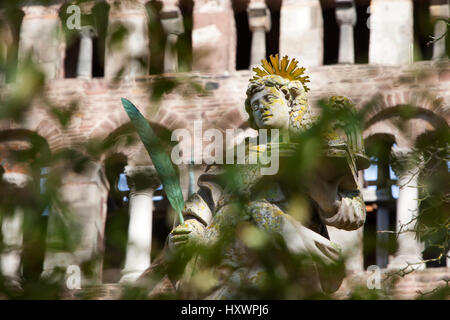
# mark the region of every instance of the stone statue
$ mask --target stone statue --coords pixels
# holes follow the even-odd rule
[[[287,57],[279,60],[278,55],[271,58],[271,64],[263,59],[263,69],[254,68],[257,74],[249,83],[245,105],[250,125],[256,129],[279,129],[281,142],[246,148],[246,155],[275,147],[279,148],[280,164],[280,175],[262,176],[259,170],[261,164],[235,165],[241,182],[237,184],[223,181],[224,166],[210,165],[198,180],[199,190],[191,196],[185,204],[183,212],[185,223],[174,228],[169,235],[169,249],[180,250],[190,242],[196,242],[213,246],[221,237],[223,229],[230,225],[234,227],[242,223],[284,240],[289,251],[296,254],[308,255],[321,260],[325,265],[336,263],[340,258],[340,249],[329,238],[325,225],[347,230],[354,230],[362,226],[365,220],[365,206],[356,180],[358,171],[368,166],[360,135],[346,135],[334,130],[327,135],[327,162],[309,182],[297,182],[305,186],[304,190],[298,190],[283,181],[283,164],[292,157],[301,141],[296,138],[312,126],[319,118],[308,105],[306,96],[308,77],[303,76],[304,68],[297,68],[296,60],[289,61]],[[210,272],[211,283],[192,293],[191,287],[196,280],[196,270],[201,276],[205,275],[201,259],[194,258],[190,260],[182,277],[176,285],[178,290],[185,291],[190,298],[227,299],[235,297],[240,283],[257,283],[264,273],[263,267],[248,264],[245,245],[239,240],[235,240],[224,251],[224,258],[219,266]],[[302,221],[290,215],[292,202],[299,193],[311,201],[309,219]],[[331,292],[337,290],[343,278],[343,274],[336,275],[334,281],[325,281],[326,276],[316,265],[314,269],[316,289]],[[336,107],[348,105],[346,99],[335,97],[333,101]],[[343,160],[346,170],[337,171],[333,164]],[[243,208],[237,211],[235,203],[240,203]]]

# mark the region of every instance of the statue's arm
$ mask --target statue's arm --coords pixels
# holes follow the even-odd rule
[[[320,216],[325,224],[341,229],[350,231],[358,229],[364,224],[366,215],[364,202],[357,183],[351,174],[339,175],[331,179],[326,180],[320,176],[313,180],[309,186],[309,194],[316,204],[319,210]]]
[[[186,202],[182,212],[185,222],[183,225],[179,225],[172,230],[169,235],[169,247],[178,247],[185,244],[195,237],[201,239],[207,227],[211,223],[217,203],[223,191],[222,187],[215,182],[220,171],[217,167],[214,166],[207,169],[199,178],[198,185],[200,187],[196,193],[192,194]]]
[[[345,271],[335,267],[337,267],[341,257],[341,250],[339,246],[326,238],[302,225],[299,221],[281,211],[277,206],[264,202],[254,202],[249,205],[249,213],[251,218],[257,226],[267,232],[281,236],[290,252],[296,254],[309,255],[318,262],[317,267],[319,277],[322,288],[325,292],[333,292],[337,290],[341,284],[345,275]],[[336,273],[334,277],[330,278],[325,266],[332,266]]]
[[[298,221],[289,215],[285,213],[277,206],[264,201],[256,201],[248,204],[248,212],[255,225],[269,234],[276,234],[280,236],[284,239],[287,246],[291,252],[299,254],[310,254],[320,259],[326,263],[331,263],[337,260],[340,254],[340,250],[337,246],[329,240],[304,226]]]
[[[186,202],[182,212],[184,219],[184,224],[179,225],[172,230],[169,235],[169,247],[174,248],[187,244],[193,237],[201,238],[206,228],[212,220],[212,213],[205,200],[197,193],[193,193]]]

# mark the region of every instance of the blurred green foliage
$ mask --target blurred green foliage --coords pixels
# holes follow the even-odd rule
[[[18,283],[0,275],[0,299],[59,299],[66,298],[93,299],[104,293],[100,288],[68,294],[64,280],[65,270],[57,270],[49,277],[40,277],[45,251],[51,249],[71,252],[81,238],[71,209],[60,193],[62,177],[67,171],[82,172],[88,162],[108,156],[105,162],[108,179],[111,186],[109,209],[110,229],[107,233],[107,247],[122,257],[127,238],[127,205],[121,200],[128,193],[117,190],[117,174],[123,171],[126,160],[116,156],[115,147],[119,142],[129,146],[137,141],[131,126],[125,126],[120,133],[103,141],[91,140],[51,152],[45,139],[34,133],[20,129],[9,129],[0,132],[0,146],[5,146],[12,141],[20,141],[26,144],[26,148],[8,153],[8,161],[29,167],[33,178],[27,188],[18,188],[0,179],[0,221],[20,210],[24,213],[23,277]],[[236,194],[235,220],[221,230],[221,240],[213,248],[197,243],[190,244],[181,252],[162,251],[161,256],[155,259],[151,270],[141,283],[124,287],[119,297],[123,299],[146,299],[157,284],[165,283],[167,290],[154,291],[150,298],[184,298],[193,294],[200,297],[216,278],[208,272],[223,263],[225,250],[237,239],[245,244],[248,253],[247,266],[262,265],[267,275],[259,286],[244,282],[236,289],[236,298],[267,299],[335,299],[333,295],[311,289],[311,278],[308,270],[313,262],[319,264],[331,278],[343,271],[345,260],[331,266],[320,265],[320,261],[290,253],[282,239],[254,228],[250,222],[242,218],[246,199],[240,194]],[[76,99],[66,106],[55,105],[45,93],[45,75],[29,56],[18,62],[18,37],[23,16],[16,1],[3,1],[1,6],[5,13],[1,22],[0,43],[0,60],[0,79],[4,80],[0,87],[0,123],[19,123],[24,120],[33,100],[40,99],[53,117],[63,133],[67,130],[74,114],[82,107]],[[416,232],[429,248],[436,248],[431,259],[444,260],[449,248],[450,221],[449,208],[449,131],[446,122],[441,128],[420,138],[415,150],[423,158],[425,163],[420,173],[420,211]],[[376,104],[373,100],[356,113],[336,113],[326,98],[318,103],[323,112],[322,118],[299,138],[301,142],[295,155],[284,163],[279,177],[293,193],[305,194],[305,186],[298,181],[309,181],[320,169],[323,150],[323,136],[335,119],[340,117],[344,122],[360,128],[365,127],[364,119]],[[187,99],[194,94],[205,94],[205,89],[193,78],[182,74],[168,77],[162,75],[165,36],[158,18],[161,5],[153,1],[148,6],[151,59],[148,72],[156,75],[148,88],[152,93],[149,105],[153,108],[158,107],[165,94],[176,91]],[[129,32],[123,25],[114,26],[109,42],[106,41],[109,6],[100,0],[94,7],[91,15],[82,15],[82,25],[93,25],[97,31],[99,47],[98,60],[103,63],[105,48],[119,46]],[[189,71],[192,58],[191,40],[188,33],[192,28],[192,6],[185,5],[184,12],[185,34],[180,37],[176,47],[180,60],[179,71]],[[168,278],[175,280],[180,278],[190,260],[194,256],[203,261],[203,267],[196,272],[201,276],[189,287],[174,293]],[[389,299],[389,293],[382,290],[370,290],[364,286],[351,287],[350,299]],[[397,110],[398,120],[396,124],[400,130],[405,129],[404,123],[417,115],[417,109],[410,106],[403,106]],[[424,299],[443,299],[449,297],[448,282],[446,287],[422,294]],[[59,215],[61,224],[52,225],[52,234],[47,233],[49,219],[43,214],[47,209],[50,215]],[[63,25],[67,46],[78,39],[77,32]],[[390,159],[384,148],[373,145],[370,151],[375,158]],[[239,171],[230,166],[225,179],[239,185]],[[106,264],[119,267],[123,260],[114,258],[114,253],[104,259]],[[155,130],[170,147],[170,132]],[[90,261],[81,267],[88,275],[95,261]],[[66,19],[66,3],[60,12],[62,21]],[[374,250],[376,244],[373,236],[367,247]],[[0,237],[0,252],[7,249]],[[51,0],[41,2],[45,5],[50,4]],[[0,167],[2,176],[5,168]]]

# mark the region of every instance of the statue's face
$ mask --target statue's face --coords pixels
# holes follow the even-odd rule
[[[287,101],[285,99],[284,94],[274,87],[265,87],[263,90],[256,93],[251,97],[250,101],[253,117],[258,128],[269,129],[288,129],[289,125],[289,109]]]

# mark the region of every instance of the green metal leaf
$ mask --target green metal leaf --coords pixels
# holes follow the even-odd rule
[[[124,98],[121,98],[122,104],[137,132],[151,158],[169,201],[172,206],[178,214],[180,223],[183,224],[184,220],[182,214],[182,210],[184,206],[184,200],[179,182],[179,177],[175,169],[169,156],[165,151],[160,140],[153,130],[148,122],[134,105],[128,100]]]

